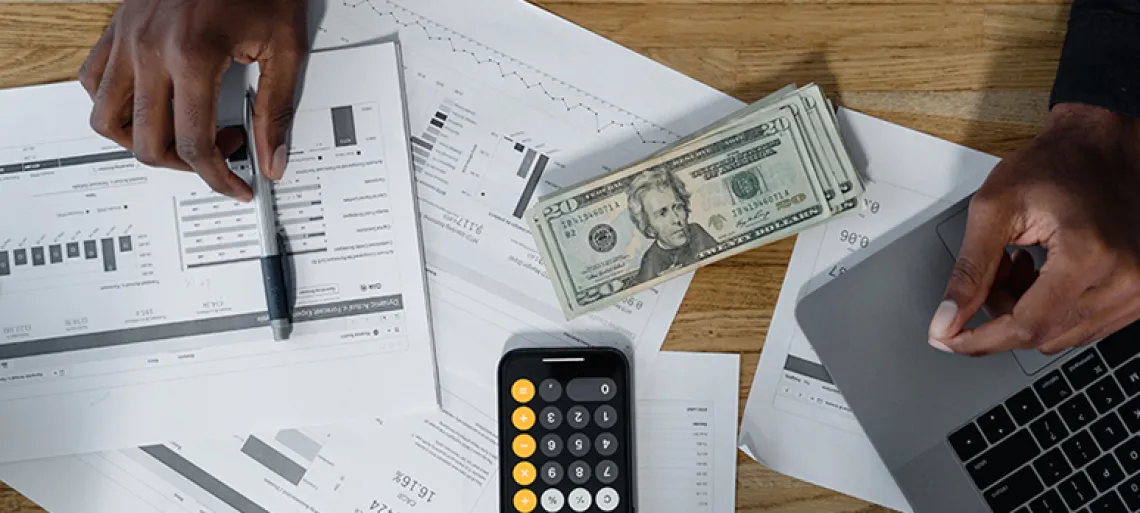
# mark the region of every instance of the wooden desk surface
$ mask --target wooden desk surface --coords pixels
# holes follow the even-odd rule
[[[753,101],[788,83],[819,82],[845,106],[999,156],[1027,142],[1041,127],[1064,35],[1069,5],[1055,0],[542,0],[535,2],[576,23],[744,101]],[[744,405],[794,242],[790,239],[699,270],[665,345],[666,349],[741,353],[742,357],[740,408]],[[71,79],[117,6],[106,4],[0,4],[0,88]],[[887,510],[771,472],[738,452],[738,511],[798,513],[878,512]],[[30,513],[42,510],[0,482],[0,513]]]

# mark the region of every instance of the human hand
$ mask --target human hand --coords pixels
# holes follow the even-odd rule
[[[287,159],[286,137],[293,118],[295,86],[308,45],[306,0],[125,0],[79,71],[79,80],[94,102],[90,123],[95,131],[134,152],[140,163],[195,172],[215,191],[246,202],[252,199],[251,187],[226,167],[225,158],[243,145],[242,132],[234,128],[217,131],[217,104],[224,72],[235,61],[245,64],[259,62],[260,80],[254,109],[253,132],[263,173],[272,180],[282,177]]]
[[[1048,355],[1094,342],[1140,319],[1140,190],[1140,119],[1085,105],[1060,103],[1052,110],[1046,127],[1031,143],[998,164],[970,202],[966,234],[942,303],[930,324],[929,344],[942,351],[971,355],[984,355],[1014,349],[1037,349]],[[1046,263],[1037,272],[1028,253],[1020,250],[1009,256],[1006,246],[1040,246],[1048,252]],[[965,323],[984,306],[994,319],[973,330],[963,330]]]

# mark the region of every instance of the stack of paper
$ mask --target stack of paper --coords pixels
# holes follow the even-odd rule
[[[691,276],[679,277],[609,308],[566,321],[522,215],[535,198],[643,157],[739,108],[741,103],[527,4],[500,0],[365,0],[331,5],[321,14],[316,49],[383,40],[399,40],[313,54],[307,70],[285,178],[276,185],[276,212],[294,263],[298,321],[292,341],[272,342],[265,320],[252,207],[215,195],[193,174],[147,168],[87,127],[90,102],[77,83],[0,91],[0,109],[10,121],[0,124],[0,215],[22,220],[0,228],[0,460],[0,478],[54,512],[260,512],[497,511],[493,376],[503,347],[518,345],[613,345],[629,348],[636,362],[640,500],[648,511],[726,512],[734,510],[738,362],[734,355],[659,353]],[[239,71],[227,76],[225,99],[239,100],[247,78]],[[240,123],[238,101],[220,106],[222,124]],[[239,174],[250,171],[239,156],[230,163]]]

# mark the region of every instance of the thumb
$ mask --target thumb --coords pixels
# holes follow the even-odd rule
[[[1005,249],[1010,240],[1012,231],[1012,217],[1009,213],[1010,209],[990,200],[983,200],[975,196],[970,205],[964,239],[945,291],[944,299],[934,314],[929,327],[930,346],[949,352],[944,341],[957,335],[986,301],[1006,254]]]
[[[295,114],[295,95],[297,87],[298,77],[305,54],[302,49],[287,48],[272,52],[271,56],[258,62],[261,69],[254,109],[253,129],[258,151],[258,161],[262,163],[262,171],[268,179],[278,180],[284,175],[288,157],[288,136]]]

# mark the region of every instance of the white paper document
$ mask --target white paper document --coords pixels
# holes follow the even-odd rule
[[[180,442],[114,452],[22,462],[0,466],[0,478],[53,513],[269,513],[495,513],[499,511],[495,389],[444,372],[443,377],[444,412],[426,415],[371,421],[325,429],[285,429],[205,441]],[[636,402],[639,510],[657,513],[728,513],[735,511],[736,427],[739,381],[738,355],[663,352],[657,359]]]
[[[493,375],[505,345],[617,345],[630,350],[637,372],[646,372],[661,346],[691,279],[690,274],[611,307],[567,322],[522,214],[539,196],[638,159],[741,106],[738,101],[524,2],[494,0],[360,0],[348,3],[330,2],[315,44],[323,47],[395,35],[400,40],[406,72],[412,151],[430,287],[430,299],[436,343],[452,347],[440,353],[439,365],[474,380]]]
[[[900,225],[917,222],[919,214],[932,215],[934,206],[949,207],[978,188],[998,160],[994,157],[850,110],[840,109],[839,120],[844,137],[854,158],[869,178],[863,211],[802,232],[798,237],[754,379],[741,426],[741,449],[773,470],[901,511],[911,510],[834,383],[800,329],[794,315],[795,304],[805,292],[846,271],[839,263],[850,257],[884,234],[898,235]]]
[[[275,343],[268,326],[254,206],[213,193],[196,174],[148,167],[89,128],[90,99],[76,82],[0,92],[0,219],[0,392],[0,461],[107,450],[186,437],[217,436],[265,427],[322,424],[379,416],[429,412],[439,409],[426,289],[396,44],[389,43],[313,55],[303,87],[286,175],[274,185],[276,220],[287,248],[295,330],[290,340]],[[249,163],[236,157],[230,165],[248,178]]]

